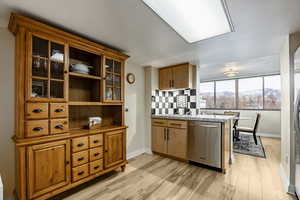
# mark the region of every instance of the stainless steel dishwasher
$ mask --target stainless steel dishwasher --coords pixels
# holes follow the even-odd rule
[[[188,130],[188,159],[191,161],[207,165],[213,167],[217,168],[221,168],[221,160],[222,158],[221,153],[221,149],[222,127],[221,123],[196,121],[189,121]]]

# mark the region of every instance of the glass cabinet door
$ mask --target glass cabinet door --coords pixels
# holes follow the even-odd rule
[[[122,70],[122,63],[119,61],[114,60],[109,58],[105,58],[104,66],[105,70],[104,69],[105,75],[105,81],[104,88],[105,86],[104,93],[104,101],[109,102],[122,102],[122,88],[121,90],[122,84],[122,78],[121,74]]]
[[[30,59],[32,61],[29,67],[30,72],[31,70],[30,83],[30,90],[28,95],[28,99],[35,100],[33,99],[40,100],[66,100],[65,94],[66,88],[66,84],[65,49],[65,45],[59,42],[55,42],[38,36],[32,35],[30,36],[32,45],[31,50],[29,53]]]

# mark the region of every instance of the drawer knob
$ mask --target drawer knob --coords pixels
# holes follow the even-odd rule
[[[63,129],[63,125],[57,125],[56,124],[55,129]]]
[[[58,113],[63,112],[63,109],[57,108],[59,109],[55,109],[55,112]]]
[[[31,130],[36,131],[40,131],[44,129],[41,127],[35,127]]]
[[[81,143],[77,144],[77,147],[81,147],[84,146],[84,143]]]
[[[81,157],[76,160],[80,161],[84,160],[84,157]]]
[[[99,142],[99,140],[94,140],[93,143],[95,144]]]
[[[34,113],[40,113],[44,110],[40,109],[35,109],[31,111]]]
[[[69,165],[71,163],[68,161],[66,161],[66,165]]]
[[[96,156],[100,155],[100,153],[94,153],[94,156]]]
[[[84,174],[84,171],[82,171],[78,173],[78,176],[80,176]]]
[[[95,170],[99,168],[101,166],[95,166],[94,168]]]

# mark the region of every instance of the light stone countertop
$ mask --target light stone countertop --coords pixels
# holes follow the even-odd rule
[[[169,119],[186,120],[194,120],[210,122],[222,122],[224,123],[229,121],[230,120],[234,119],[234,116],[218,115],[166,115],[160,114],[162,115],[152,115],[152,118],[158,118]]]

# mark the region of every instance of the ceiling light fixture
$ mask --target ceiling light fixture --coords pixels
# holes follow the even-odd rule
[[[229,13],[226,4],[225,0],[159,0],[142,0],[148,6],[168,24],[181,36],[188,42],[191,43],[233,31],[233,26],[231,22]]]
[[[239,72],[235,70],[231,69],[229,69],[229,70],[224,72],[224,76],[225,75],[229,77],[232,77],[237,75],[238,73],[239,75]]]

